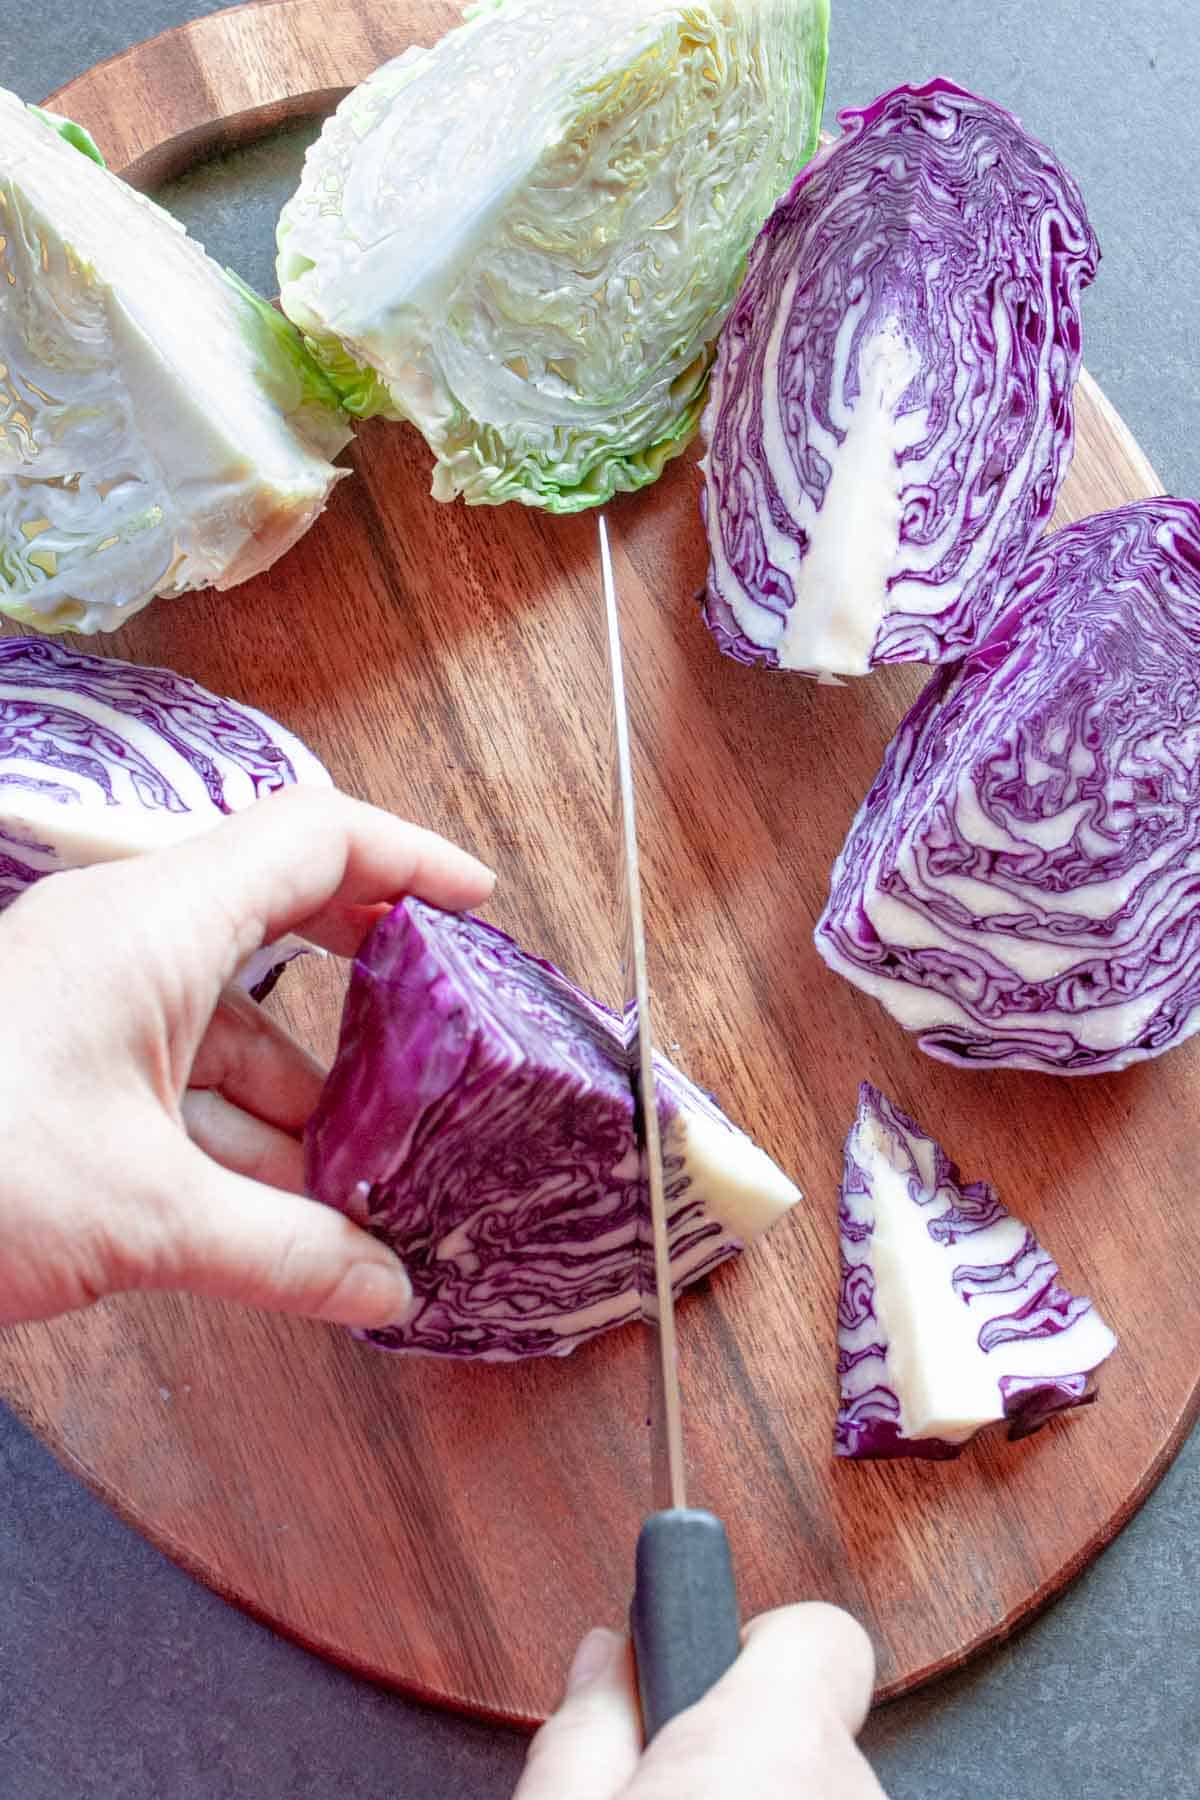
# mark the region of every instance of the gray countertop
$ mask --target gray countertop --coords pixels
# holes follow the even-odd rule
[[[500,1800],[511,1793],[523,1752],[517,1735],[411,1705],[324,1665],[235,1612],[170,1565],[94,1501],[0,1407],[0,1800],[436,1800]],[[1200,42],[1194,0],[918,0],[914,6],[835,0],[829,114],[899,82],[944,73],[1007,104],[1056,149],[1081,183],[1105,254],[1099,279],[1085,299],[1086,361],[1143,443],[1170,492],[1200,492],[1200,387],[1194,365],[1200,256]],[[891,1798],[1094,1800],[1200,1795],[1200,1618],[1192,1594],[1200,1585],[1200,1439],[1195,1436],[1141,1514],[1072,1590],[1011,1644],[925,1692],[878,1711],[863,1740]],[[137,39],[214,9],[186,0],[0,0],[0,82],[33,99]],[[289,189],[307,133],[297,132],[184,178],[165,196],[222,259],[271,291],[270,211]]]

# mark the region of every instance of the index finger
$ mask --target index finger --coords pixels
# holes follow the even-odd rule
[[[339,953],[353,952],[375,908],[410,894],[452,911],[482,903],[492,891],[496,876],[478,859],[433,832],[338,792],[297,786],[268,797],[204,833],[154,855],[162,906],[180,929],[194,934],[206,913],[228,935],[232,926],[234,956],[228,972],[260,945],[294,930]]]

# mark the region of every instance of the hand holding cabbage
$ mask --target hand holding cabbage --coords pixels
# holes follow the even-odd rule
[[[476,905],[490,892],[492,877],[476,860],[437,837],[340,795],[296,789],[277,796],[186,843],[119,863],[49,876],[16,900],[0,921],[5,1006],[0,1031],[0,1244],[0,1323],[48,1317],[131,1287],[182,1289],[359,1326],[381,1325],[404,1310],[411,1293],[402,1266],[389,1250],[333,1210],[302,1198],[300,1134],[321,1086],[320,1068],[245,997],[226,990],[234,971],[258,945],[296,926],[334,952],[351,953],[383,903],[410,891],[444,906]]]

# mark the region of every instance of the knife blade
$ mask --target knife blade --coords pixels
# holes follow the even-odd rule
[[[639,1218],[637,1251],[639,1298],[648,1333],[652,1490],[656,1509],[643,1525],[637,1544],[631,1621],[646,1742],[672,1718],[703,1697],[736,1658],[740,1648],[738,1610],[729,1545],[723,1525],[712,1513],[688,1507],[670,1248],[670,1225],[657,1096],[638,845],[636,801],[617,594],[606,521],[600,514],[598,524],[611,699],[616,834],[618,849],[617,899],[621,930],[624,1045],[634,1102],[634,1127],[644,1205]]]

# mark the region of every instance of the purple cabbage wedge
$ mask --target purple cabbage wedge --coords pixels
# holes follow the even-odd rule
[[[838,1312],[838,1369],[841,1399],[835,1432],[836,1454],[861,1459],[909,1456],[940,1459],[954,1457],[979,1429],[1006,1420],[1011,1439],[1031,1434],[1055,1414],[1095,1399],[1094,1372],[1117,1345],[1092,1303],[1063,1287],[1057,1266],[1027,1227],[1007,1213],[988,1182],[965,1183],[941,1146],[872,1086],[862,1084],[857,1119],[848,1137],[839,1209],[843,1271]]]
[[[0,638],[0,910],[46,873],[125,857],[191,836],[275,790],[298,782],[329,787],[330,776],[309,750],[281,725],[246,705],[216,695],[170,671],[76,653],[47,638]],[[290,937],[260,950],[239,973],[239,981],[258,998],[264,998],[286,962],[309,946]]]
[[[336,1059],[306,1136],[308,1192],[368,1225],[404,1259],[415,1292],[411,1311],[389,1328],[364,1334],[384,1348],[494,1361],[568,1352],[589,1338],[638,1315],[637,1233],[648,1207],[633,1136],[633,1104],[619,1021],[549,964],[524,953],[506,934],[472,917],[446,914],[409,898],[376,926],[354,964]],[[680,1072],[661,1060],[657,1072],[676,1288],[699,1279],[772,1224],[800,1197],[792,1182]]]
[[[1196,906],[1200,815],[1200,508],[1193,502],[1158,497],[1092,517],[1048,537],[1020,575],[1008,612],[969,659],[937,673],[902,723],[836,864],[815,944],[827,963],[880,1001],[936,1058],[971,1066],[1011,1066],[1074,1075],[1113,1071],[1164,1052],[1200,1027],[1200,915]]]
[[[703,501],[711,554],[705,615],[722,651],[742,661],[832,678],[864,674],[880,663],[952,661],[971,649],[1005,605],[1026,555],[1050,518],[1073,446],[1072,392],[1081,364],[1079,293],[1095,274],[1099,253],[1078,189],[1054,157],[1001,108],[942,79],[888,93],[863,110],[841,113],[844,136],[810,163],[774,210],[751,251],[745,284],[722,333],[703,428],[708,443]]]

